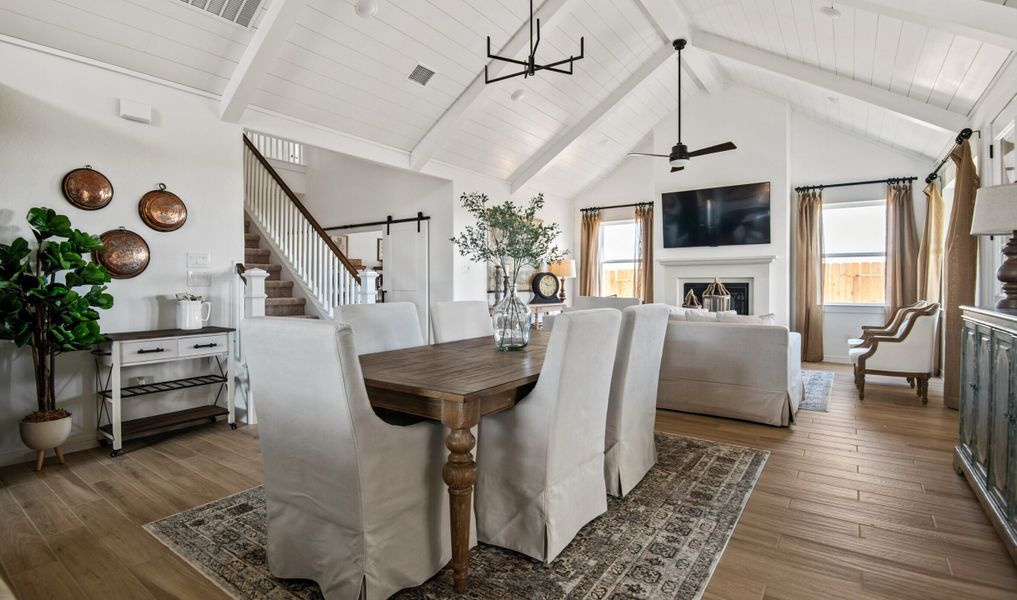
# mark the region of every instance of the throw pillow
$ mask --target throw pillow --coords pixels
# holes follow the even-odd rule
[[[691,311],[686,314],[686,321],[693,322],[718,322],[718,313],[711,312],[703,310],[705,311]]]
[[[722,313],[718,317],[718,321],[732,323],[747,323],[754,324],[775,325],[775,314],[755,315],[743,315]]]

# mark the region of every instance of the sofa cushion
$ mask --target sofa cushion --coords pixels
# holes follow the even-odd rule
[[[749,323],[771,325],[775,325],[775,316],[773,313],[761,315],[744,315],[724,313],[719,313],[716,319],[720,322],[737,323]]]

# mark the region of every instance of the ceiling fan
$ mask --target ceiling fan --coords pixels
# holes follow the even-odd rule
[[[722,152],[736,149],[736,144],[728,142],[692,151],[688,150],[687,146],[681,142],[681,122],[682,118],[681,105],[681,50],[685,48],[687,42],[683,39],[674,40],[674,48],[678,51],[677,68],[677,133],[678,141],[672,148],[669,155],[634,152],[627,153],[630,155],[668,158],[671,166],[671,173],[683,170],[691,158],[699,156]]]

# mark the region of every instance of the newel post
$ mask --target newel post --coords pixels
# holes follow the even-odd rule
[[[256,317],[265,316],[265,301],[267,297],[265,290],[265,281],[269,274],[267,271],[257,268],[252,268],[245,271],[243,275],[246,281],[244,302],[245,310],[244,317]]]
[[[365,271],[358,272],[361,281],[359,293],[359,303],[364,304],[371,304],[376,303],[377,290],[376,281],[379,274],[374,271]]]

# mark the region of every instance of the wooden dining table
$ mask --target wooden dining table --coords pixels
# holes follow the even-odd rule
[[[535,329],[526,348],[514,351],[500,351],[490,336],[364,355],[359,358],[371,404],[377,408],[439,421],[448,428],[446,443],[449,453],[441,475],[450,496],[450,527],[454,588],[457,593],[467,592],[469,563],[469,539],[473,493],[477,467],[472,452],[477,441],[470,431],[484,415],[511,408],[533,389],[541,370],[550,332]]]

